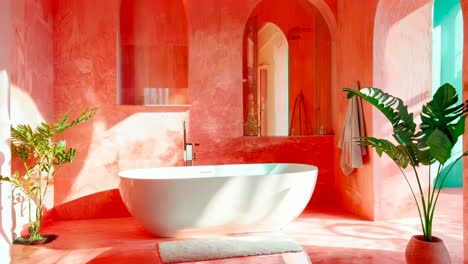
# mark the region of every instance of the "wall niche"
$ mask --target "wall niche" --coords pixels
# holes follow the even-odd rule
[[[188,105],[188,40],[187,19],[184,5],[182,0],[160,0],[156,1],[150,0],[121,0],[118,37],[118,93],[117,103],[124,105]]]

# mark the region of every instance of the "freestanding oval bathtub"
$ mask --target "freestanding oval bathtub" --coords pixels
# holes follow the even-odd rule
[[[318,168],[310,165],[296,164],[239,164],[237,165],[225,165],[176,167],[130,170],[120,172],[120,193],[125,204],[131,213],[148,231],[157,236],[167,237],[255,232],[273,231],[281,228],[295,218],[304,210],[312,195],[317,179]]]

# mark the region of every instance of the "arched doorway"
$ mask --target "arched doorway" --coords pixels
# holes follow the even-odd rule
[[[289,97],[289,82],[288,78],[289,74],[289,48],[288,41],[285,35],[278,26],[270,22],[266,22],[260,29],[258,33],[258,67],[257,100],[261,109],[259,123],[262,124],[261,129],[261,135],[268,135],[287,136],[289,119],[288,115],[289,111],[289,105],[288,101]],[[269,110],[274,108],[274,111]]]
[[[461,41],[447,33],[463,30],[456,28],[454,20],[461,21],[461,12],[455,12],[451,14],[447,10],[441,11],[438,1],[428,0],[407,1],[403,0],[379,0],[375,19],[374,38],[374,76],[373,85],[401,98],[409,107],[409,111],[415,114],[414,118],[418,121],[422,105],[429,101],[435,89],[445,82],[449,82],[455,86],[460,75],[454,67],[457,63],[461,66],[461,49],[448,48],[453,54],[446,55],[443,46],[450,42],[450,45],[462,45]],[[374,206],[377,219],[386,219],[407,216],[417,216],[417,211],[410,191],[405,181],[398,170],[387,157],[373,160],[373,170],[376,176],[374,180]],[[445,202],[439,200],[436,210],[435,218],[450,219],[456,229],[455,233],[461,233],[461,220],[464,214],[458,209],[462,207],[461,188],[445,191]],[[372,129],[374,137],[388,137],[392,132],[392,128],[380,114],[374,111],[372,121],[373,125]],[[423,193],[427,193],[432,174],[431,169],[424,168],[419,171]],[[460,238],[449,237],[451,245],[449,251],[460,252],[464,249]],[[415,187],[416,180],[413,173],[407,173],[408,178],[411,184]],[[461,262],[460,255],[451,255],[453,262]],[[437,214],[437,210],[441,211],[442,207],[451,213]],[[462,170],[457,173],[462,177]],[[446,4],[453,1],[442,1]],[[447,32],[443,32],[444,25]],[[447,28],[450,23],[452,28]]]
[[[462,12],[460,4],[460,0],[435,0],[433,8],[432,52],[432,93],[434,94],[439,86],[445,83],[451,83],[456,89],[458,94],[462,96],[462,75],[463,53],[463,21]],[[459,160],[454,166],[448,175],[442,187],[456,188],[462,187],[463,183],[463,160]],[[461,154],[463,150],[463,140],[461,137],[457,142],[453,151]],[[455,157],[448,161],[446,168],[450,166],[451,163],[455,162]],[[462,103],[462,97],[459,97],[459,103]],[[438,168],[432,168],[435,170]]]

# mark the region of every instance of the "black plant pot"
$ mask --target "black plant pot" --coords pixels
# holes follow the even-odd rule
[[[58,238],[58,236],[54,234],[45,234],[47,235],[42,235],[42,239],[34,240],[32,240],[28,237],[18,237],[13,240],[13,244],[28,245],[33,245],[46,244],[51,242]]]

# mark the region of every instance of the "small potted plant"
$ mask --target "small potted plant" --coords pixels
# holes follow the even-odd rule
[[[447,250],[442,240],[432,235],[434,214],[440,191],[438,186],[442,186],[454,164],[468,154],[468,152],[455,154],[452,150],[459,137],[464,134],[465,119],[468,108],[466,102],[458,104],[458,94],[452,85],[447,83],[438,88],[431,101],[422,106],[421,121],[418,129],[413,119],[413,114],[408,112],[408,108],[400,98],[395,97],[376,88],[363,88],[359,91],[348,88],[342,89],[348,93],[348,99],[357,96],[370,103],[382,113],[391,122],[393,129],[393,134],[396,144],[388,140],[372,137],[363,137],[356,139],[360,145],[374,147],[379,157],[383,153],[387,154],[399,168],[407,182],[412,193],[418,209],[423,235],[417,235],[412,237],[407,245],[405,254],[407,263],[450,263],[450,258]],[[438,167],[437,174],[433,183],[429,180],[429,188],[423,190],[423,176],[418,173],[418,168],[433,165]],[[412,186],[405,173],[405,168],[410,168],[415,174],[417,185]],[[445,163],[454,155],[459,155],[454,163],[449,164]],[[442,170],[446,164],[447,170]]]
[[[22,201],[26,202],[29,226],[28,227],[28,235],[25,237],[20,236],[15,238],[13,242],[17,244],[39,244],[49,242],[56,238],[56,235],[44,235],[40,234],[41,222],[44,208],[43,204],[47,191],[48,186],[52,183],[59,169],[63,164],[72,162],[76,154],[76,150],[72,148],[68,147],[65,140],[59,140],[59,136],[68,129],[86,121],[93,117],[96,112],[96,108],[86,109],[76,119],[69,121],[70,113],[64,115],[56,122],[51,124],[43,122],[34,129],[29,125],[25,124],[21,124],[11,128],[11,143],[12,155],[18,157],[24,166],[24,170],[15,172],[9,177],[4,177],[0,175],[0,181],[6,181],[11,183],[13,188],[13,192],[19,191]]]

